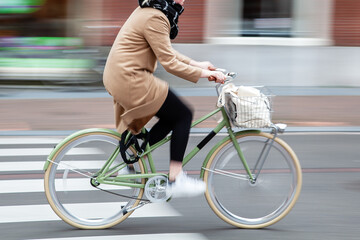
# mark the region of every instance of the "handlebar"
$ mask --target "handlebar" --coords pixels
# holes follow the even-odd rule
[[[220,83],[216,85],[216,88],[218,96],[219,96],[219,88],[225,84],[231,82],[235,77],[236,79],[237,73],[235,72],[228,72],[227,70],[219,68],[218,68],[214,71],[219,71],[224,73],[226,76],[226,78],[223,84]]]
[[[225,83],[229,81],[232,81],[237,75],[237,73],[233,72],[229,72],[225,69],[220,68],[216,68],[215,71],[218,71],[223,73],[226,77],[225,81],[223,82]],[[215,81],[215,78],[212,76],[210,76],[209,79],[209,81]]]

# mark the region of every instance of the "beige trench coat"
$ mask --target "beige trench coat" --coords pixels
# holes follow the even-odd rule
[[[134,133],[138,133],[141,129],[157,112],[165,101],[168,91],[168,84],[152,75],[156,68],[157,60],[160,62],[166,71],[179,77],[195,83],[200,79],[201,69],[189,65],[191,59],[179,53],[172,48],[169,36],[170,30],[170,24],[167,18],[161,11],[151,8],[143,8],[137,7],[122,27],[115,40],[108,57],[105,68],[103,78],[104,85],[107,90],[114,100],[115,120],[117,131],[121,133],[129,128]]]

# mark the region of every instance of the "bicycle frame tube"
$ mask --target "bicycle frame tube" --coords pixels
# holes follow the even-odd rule
[[[228,131],[230,138],[233,143],[233,144],[244,167],[251,181],[254,181],[253,175],[246,161],[242,151],[241,150],[236,138],[232,130],[230,129],[228,129]]]
[[[120,147],[118,146],[107,161],[100,171],[98,173],[100,174],[96,174],[98,178],[99,177],[104,177],[105,173],[107,173],[107,176],[106,174],[105,178],[108,177],[117,171],[119,170],[117,169],[121,164],[112,168],[112,169],[109,174],[109,169],[113,162],[114,162],[120,151]]]

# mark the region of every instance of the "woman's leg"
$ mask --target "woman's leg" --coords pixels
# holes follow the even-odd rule
[[[170,183],[168,186],[167,190],[172,197],[189,197],[196,196],[205,192],[206,188],[206,184],[202,181],[187,176],[182,170],[182,162],[185,152],[189,136],[192,118],[192,112],[178,97],[169,90],[168,95],[163,105],[156,115],[160,119],[150,131],[150,145],[151,145],[162,139],[172,130],[172,134],[170,150],[170,158],[169,179]]]
[[[174,181],[176,177],[182,170],[182,162],[185,152],[188,141],[192,118],[193,116],[191,111],[170,89],[168,95],[164,103],[156,115],[159,119],[159,120],[150,131],[150,138],[149,143],[151,145],[159,141],[165,137],[172,131],[172,136],[170,150],[170,156],[171,160],[170,162],[169,177],[170,181]]]

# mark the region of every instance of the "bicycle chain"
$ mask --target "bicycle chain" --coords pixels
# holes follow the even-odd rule
[[[129,198],[130,199],[139,200],[145,202],[151,202],[147,199],[146,199],[134,197],[129,196],[117,193],[107,190],[101,188],[93,184],[90,184],[97,189],[98,189],[107,193],[115,195],[121,197]],[[94,178],[90,178],[93,180],[94,180]]]

